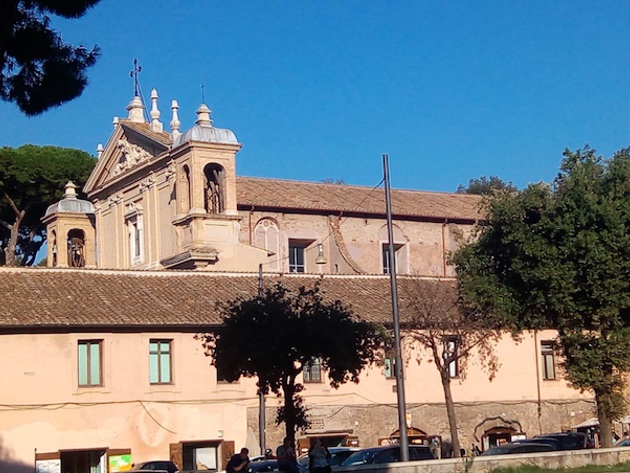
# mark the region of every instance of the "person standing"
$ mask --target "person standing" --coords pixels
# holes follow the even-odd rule
[[[285,473],[299,473],[297,459],[293,443],[289,437],[285,437],[282,445],[277,448],[276,453],[278,464],[279,471]]]
[[[320,438],[316,438],[308,452],[309,460],[309,473],[331,473],[330,457],[331,456],[327,448],[322,443]]]
[[[226,473],[244,473],[249,469],[250,461],[248,456],[249,450],[246,448],[242,448],[240,453],[233,455],[229,461],[226,467]]]

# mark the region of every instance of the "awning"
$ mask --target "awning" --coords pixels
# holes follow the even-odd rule
[[[587,428],[599,426],[599,422],[597,417],[594,417],[574,426],[572,426],[572,429]]]

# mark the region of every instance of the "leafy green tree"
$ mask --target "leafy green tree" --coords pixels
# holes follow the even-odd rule
[[[273,393],[284,398],[284,405],[279,409],[276,422],[285,424],[286,436],[294,440],[296,429],[309,426],[306,411],[300,393],[304,386],[297,381],[305,367],[317,359],[327,375],[331,387],[336,388],[348,381],[359,383],[359,375],[365,366],[377,361],[382,353],[384,333],[380,326],[359,320],[340,301],[328,302],[324,301],[318,287],[308,289],[302,286],[294,293],[280,283],[253,297],[241,297],[219,306],[224,323],[211,333],[200,335],[207,355],[212,357],[212,364],[225,375],[227,381],[236,381],[241,376],[258,378],[258,392]]]
[[[539,184],[529,186],[517,194],[499,194],[488,201],[488,220],[482,228],[475,242],[461,248],[454,257],[461,291],[468,304],[477,310],[498,315],[517,330],[524,329],[551,328],[558,330],[558,341],[568,379],[574,387],[592,392],[596,398],[602,446],[611,446],[611,422],[624,414],[623,373],[630,369],[630,223],[630,156],[627,149],[621,150],[607,161],[587,147],[575,152],[565,151],[559,175],[551,185]]]
[[[29,266],[33,264],[37,253],[46,239],[45,230],[41,220],[48,206],[62,198],[65,184],[71,180],[80,187],[85,183],[97,160],[84,151],[50,146],[41,147],[32,145],[25,145],[17,149],[6,147],[0,148],[0,245],[4,250],[4,264],[11,266],[18,264]]]
[[[0,98],[5,101],[14,102],[28,116],[36,115],[79,96],[87,84],[86,69],[94,65],[100,53],[98,46],[89,50],[82,46],[75,46],[63,42],[59,31],[51,26],[50,15],[54,15],[69,19],[81,17],[100,0],[71,0],[63,1],[41,0],[3,0],[0,9]]]
[[[466,194],[491,195],[498,191],[514,192],[518,191],[517,187],[511,182],[507,183],[495,175],[490,177],[482,176],[482,177],[469,180],[468,186],[459,185],[455,193]]]
[[[407,281],[411,284],[401,286],[402,299],[408,308],[406,312],[410,317],[405,333],[406,342],[415,353],[418,363],[423,362],[423,353],[429,353],[427,362],[433,363],[439,374],[443,389],[453,453],[456,457],[460,457],[460,445],[457,427],[457,421],[451,387],[453,376],[457,376],[460,382],[464,382],[467,373],[468,361],[473,358],[487,372],[489,379],[493,379],[499,367],[499,363],[493,349],[502,337],[500,322],[494,318],[474,313],[466,313],[459,302],[455,281],[425,280],[416,279]]]

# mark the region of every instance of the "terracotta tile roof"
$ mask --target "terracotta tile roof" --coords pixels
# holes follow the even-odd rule
[[[166,147],[170,147],[172,143],[172,139],[170,134],[165,132],[156,132],[151,129],[149,123],[140,123],[134,122],[127,120],[120,120],[120,124],[125,128],[130,129],[144,136],[161,144]]]
[[[0,286],[3,290],[3,307],[0,313],[0,331],[13,331],[28,332],[35,330],[85,328],[132,328],[155,327],[170,330],[181,328],[187,329],[219,324],[221,320],[216,309],[216,302],[231,300],[238,296],[252,296],[257,292],[258,274],[235,274],[200,272],[78,270],[33,268],[0,268]],[[391,323],[390,280],[385,276],[351,276],[281,275],[265,275],[265,285],[280,281],[292,290],[302,286],[310,287],[319,280],[325,300],[340,300],[352,308],[353,312],[362,319],[374,322]],[[433,284],[428,281],[402,277],[399,281],[400,322],[410,319],[405,295],[417,292],[417,284]],[[449,288],[453,287],[453,280],[443,280]]]
[[[237,177],[237,201],[240,208],[246,209],[257,207],[288,210],[292,209],[339,213],[340,212],[385,215],[385,202],[384,191],[382,187],[374,189],[365,187],[245,177]],[[410,190],[392,189],[392,214],[399,216],[442,219],[477,220],[481,218],[480,208],[481,196],[463,194],[428,192]]]

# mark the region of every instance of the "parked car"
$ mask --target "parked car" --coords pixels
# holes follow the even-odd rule
[[[329,460],[332,470],[341,465],[341,463],[353,453],[361,449],[354,447],[329,447],[328,450],[331,456]],[[303,454],[298,459],[298,466],[301,473],[305,473],[308,472],[309,464],[309,459],[308,454]]]
[[[278,461],[274,459],[267,460],[258,460],[250,463],[250,468],[248,469],[248,473],[260,473],[275,472],[279,471]]]
[[[551,438],[556,439],[562,444],[560,450],[574,450],[587,448],[588,442],[588,438],[585,433],[577,432],[562,432],[558,433],[555,433],[538,435],[533,438]]]
[[[566,450],[559,439],[551,437],[546,437],[540,436],[542,437],[537,437],[524,439],[520,440],[512,441],[511,444],[535,443],[540,444],[550,445],[555,450]]]
[[[521,443],[510,443],[500,446],[496,446],[482,452],[480,456],[486,456],[510,454],[535,453],[557,451],[552,445],[541,443],[531,443],[523,442]]]
[[[169,473],[174,473],[178,472],[178,468],[172,461],[160,460],[154,460],[152,461],[147,461],[139,463],[133,465],[131,471],[154,471],[157,473],[157,471],[166,471]]]
[[[341,467],[371,464],[378,464],[396,462],[401,462],[401,453],[399,445],[384,446],[361,449],[353,453],[341,463]],[[428,446],[409,445],[409,457],[410,461],[416,461],[434,459]]]

